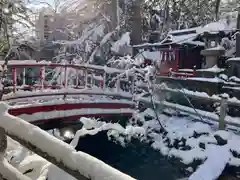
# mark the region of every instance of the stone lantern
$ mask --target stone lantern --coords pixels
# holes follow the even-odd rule
[[[201,51],[201,56],[202,54],[205,58],[205,62],[206,61],[202,66],[202,68],[207,69],[205,68],[210,68],[218,64],[218,61],[219,57],[225,54],[225,50],[223,46],[222,48],[220,45],[222,37],[224,37],[224,32],[220,31],[221,32],[215,33],[204,32],[203,38],[205,42],[205,49]]]

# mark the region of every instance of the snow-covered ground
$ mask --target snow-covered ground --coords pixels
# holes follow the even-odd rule
[[[126,127],[122,127],[119,123],[111,123],[101,122],[86,118],[81,118],[80,120],[85,126],[77,132],[75,137],[70,145],[74,147],[77,145],[79,139],[87,134],[92,135],[97,135],[98,132],[107,131],[108,137],[124,146],[126,142],[130,142],[133,137],[149,144],[160,153],[171,158],[176,158],[186,165],[187,169],[192,172],[197,168],[193,165],[196,160],[200,160],[204,163],[191,175],[189,179],[194,180],[198,180],[202,179],[213,180],[220,175],[227,164],[231,166],[240,166],[240,159],[235,155],[240,153],[240,140],[239,136],[229,131],[220,131],[216,130],[216,127],[193,121],[189,117],[181,118],[173,116],[171,117],[161,114],[158,116],[168,133],[159,133],[160,127],[158,122],[155,118],[155,113],[150,109],[148,109],[143,112],[135,114],[135,118],[140,122],[141,126],[131,122]],[[47,161],[23,148],[20,145],[9,138],[8,143],[7,158],[11,164],[18,168],[23,173],[33,179],[40,180],[45,180],[47,175],[49,180],[73,180],[73,178],[49,163]]]

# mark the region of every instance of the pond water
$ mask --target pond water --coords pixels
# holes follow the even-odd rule
[[[148,145],[137,140],[134,140],[129,144],[124,147],[109,140],[105,132],[101,132],[94,136],[88,135],[84,137],[80,138],[76,149],[87,153],[99,159],[121,171],[139,180],[175,180],[184,177],[184,175],[176,165],[173,165],[167,158],[163,156]]]

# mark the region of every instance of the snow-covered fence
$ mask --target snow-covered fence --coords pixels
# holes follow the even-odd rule
[[[225,125],[226,124],[227,124],[240,127],[240,120],[237,119],[232,117],[227,114],[228,110],[228,106],[240,107],[240,100],[236,100],[235,98],[229,99],[223,96],[222,97],[214,95],[215,96],[209,96],[205,93],[195,92],[189,91],[185,89],[173,89],[165,87],[158,89],[163,93],[167,93],[184,96],[189,99],[192,100],[203,102],[207,105],[212,103],[219,104],[218,108],[218,114],[215,113],[197,109],[195,109],[192,107],[190,107],[166,101],[162,102],[162,103],[165,107],[177,110],[181,112],[185,112],[194,116],[199,117],[210,119],[219,123],[219,129],[224,129]]]
[[[77,152],[74,148],[37,127],[19,118],[12,116],[8,114],[8,106],[4,103],[0,102],[0,126],[1,148],[2,148],[0,153],[1,157],[0,166],[0,174],[7,179],[12,180],[29,180],[15,169],[9,165],[3,157],[7,144],[6,134],[18,142],[33,152],[39,155],[74,177],[79,180],[134,180],[129,175],[124,174],[101,161],[85,153],[81,152]]]

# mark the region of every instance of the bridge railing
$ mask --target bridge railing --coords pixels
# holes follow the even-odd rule
[[[123,92],[105,91],[101,91],[97,89],[87,89],[79,90],[71,89],[66,91],[66,89],[61,89],[63,90],[51,91],[41,91],[27,92],[25,91],[21,92],[17,92],[14,94],[8,94],[4,96],[3,97],[3,101],[12,102],[14,102],[23,99],[30,99],[30,101],[32,101],[36,98],[37,99],[41,98],[42,101],[46,100],[50,100],[52,98],[54,99],[58,98],[65,99],[69,97],[70,98],[74,98],[75,96],[84,95],[90,95],[110,97],[125,99],[130,100],[132,99],[132,95],[128,93]]]
[[[42,157],[48,161],[55,165],[67,173],[79,180],[135,180],[127,175],[122,173],[101,161],[85,153],[81,152],[77,152],[74,148],[37,127],[19,118],[12,116],[8,114],[8,107],[5,103],[0,103],[0,141],[1,145],[0,152],[0,178],[1,176],[5,179],[10,180],[31,180],[25,176],[8,163],[4,157],[7,146],[7,135],[31,151]]]
[[[103,89],[110,88],[107,87],[108,83],[110,77],[124,72],[125,71],[121,70],[104,66],[100,66],[85,64],[76,65],[74,64],[60,64],[48,62],[24,61],[10,61],[7,68],[12,72],[7,75],[10,80],[10,84],[4,89],[9,89],[15,92],[20,89],[28,90],[39,89],[44,89],[48,88],[52,89],[71,88],[80,89],[97,87]],[[120,85],[119,80],[116,80],[114,85],[111,84],[112,88],[116,88],[118,92],[120,89]],[[33,72],[28,72],[29,68]],[[30,80],[34,82],[26,82]]]

